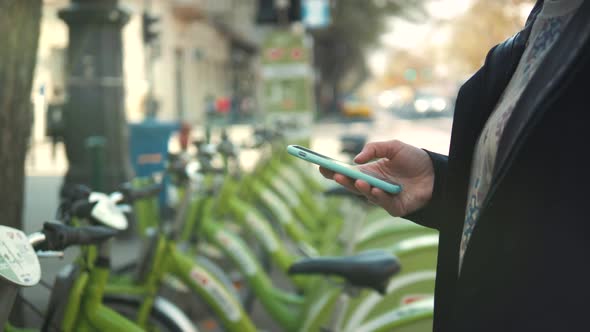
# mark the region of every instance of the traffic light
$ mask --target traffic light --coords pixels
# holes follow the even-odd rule
[[[156,26],[160,19],[159,17],[153,15],[143,11],[142,18],[142,32],[144,44],[150,44],[154,41],[159,37],[160,32],[157,26]]]
[[[258,0],[258,7],[256,19],[256,24],[279,24],[279,14],[275,4],[276,4],[276,0]],[[287,17],[288,23],[293,22],[297,22],[301,20],[301,0],[288,0],[289,5],[287,12]]]

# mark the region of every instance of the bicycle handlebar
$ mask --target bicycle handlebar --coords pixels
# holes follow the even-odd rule
[[[36,250],[63,251],[68,247],[74,245],[82,245],[99,244],[113,237],[117,234],[116,230],[110,228],[99,226],[91,226],[73,227],[62,224],[49,222],[44,222],[42,233],[45,235],[45,240],[35,245]]]
[[[86,198],[88,198],[92,191],[92,189],[87,186],[83,185],[71,185],[69,186],[64,186],[61,191],[60,195],[62,199],[67,200],[71,202]]]
[[[70,210],[71,215],[75,216],[79,218],[89,219],[92,218],[92,211],[94,207],[98,202],[99,201],[91,202],[90,202],[86,199],[81,199],[72,203]]]
[[[153,197],[157,196],[161,192],[162,188],[162,184],[160,183],[151,184],[139,189],[132,187],[131,183],[127,182],[120,186],[119,191],[123,196],[123,200],[117,203],[133,203],[134,201]]]

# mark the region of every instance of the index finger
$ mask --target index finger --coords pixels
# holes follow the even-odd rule
[[[377,142],[372,142],[365,145],[360,153],[354,158],[354,162],[359,163],[365,163],[378,158],[384,158],[391,159],[402,149],[404,144],[400,141],[396,140],[389,141]]]

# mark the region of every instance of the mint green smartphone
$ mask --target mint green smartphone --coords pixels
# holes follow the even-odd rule
[[[329,157],[320,154],[307,148],[297,145],[291,145],[287,146],[287,153],[304,160],[318,165],[349,177],[355,179],[363,180],[371,185],[391,194],[396,194],[400,193],[402,189],[401,185],[392,183],[380,178],[375,174],[369,174],[366,170],[362,170],[355,166],[341,162]]]

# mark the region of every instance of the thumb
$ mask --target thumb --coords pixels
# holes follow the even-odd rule
[[[402,149],[404,145],[401,141],[395,140],[390,141],[376,142],[372,142],[365,145],[360,153],[352,160],[356,163],[363,164],[375,159],[382,158],[393,159],[394,156]]]

